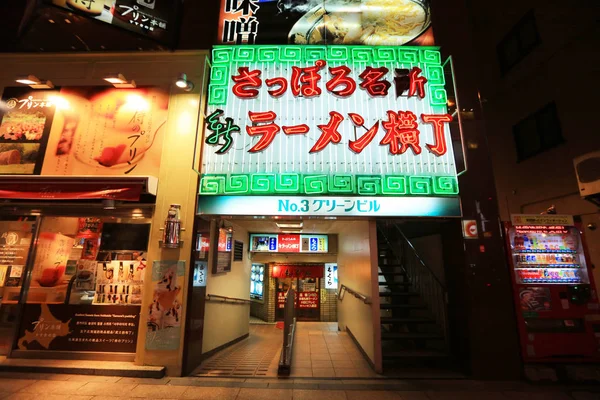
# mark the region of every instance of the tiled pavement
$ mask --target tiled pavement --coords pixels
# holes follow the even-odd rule
[[[0,400],[9,399],[78,400],[173,399],[232,400],[274,400],[278,399],[295,400],[484,400],[600,400],[600,387],[572,386],[568,387],[555,385],[550,386],[532,385],[522,382],[487,382],[464,380],[395,380],[289,379],[283,380],[259,378],[227,378],[207,377],[151,379],[80,375],[36,374],[0,372]]]
[[[296,331],[291,371],[293,378],[310,378],[314,377],[325,378],[373,378],[377,376],[348,334],[344,332],[339,332],[337,322],[328,323],[324,322],[298,322]],[[248,338],[216,354],[203,362],[193,375],[198,376],[250,376],[277,377],[277,369],[282,343],[282,330],[277,328],[273,325],[250,325],[250,334]]]
[[[249,337],[217,353],[203,362],[194,372],[192,375],[199,376],[252,376],[277,377],[277,372],[279,357],[283,341],[282,330],[277,328],[273,325],[250,325],[250,332]]]
[[[348,334],[344,332],[339,332],[337,322],[330,323],[316,322],[298,322],[292,360],[292,377],[311,377],[328,378],[332,377],[345,378],[372,378],[377,376]]]

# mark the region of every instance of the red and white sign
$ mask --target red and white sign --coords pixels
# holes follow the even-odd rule
[[[475,220],[464,220],[462,221],[463,233],[463,237],[466,239],[477,239],[478,237],[478,232],[477,221]]]
[[[272,277],[275,278],[322,278],[324,275],[324,265],[322,264],[320,265],[312,265],[308,266],[300,265],[275,265],[272,270]]]
[[[298,308],[302,308],[315,309],[319,307],[319,295],[316,291],[314,292],[299,292],[298,297],[297,304]]]
[[[300,235],[296,235],[290,234],[292,235],[278,235],[278,252],[292,253],[296,253],[300,252]]]

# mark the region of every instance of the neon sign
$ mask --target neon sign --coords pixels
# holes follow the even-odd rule
[[[458,186],[450,130],[453,119],[446,108],[445,75],[438,49],[433,47],[311,46],[216,46],[213,51],[208,106],[206,114],[200,195],[250,195],[389,196],[457,196]]]

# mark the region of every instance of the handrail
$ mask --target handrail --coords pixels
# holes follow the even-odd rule
[[[393,224],[393,225],[403,238],[404,240],[412,250],[415,256],[423,267],[425,267],[429,272],[437,283],[446,291],[446,287],[445,285],[438,277],[428,265],[422,259],[413,245],[400,228],[399,228],[397,224]]]
[[[291,372],[292,359],[294,351],[293,350],[295,333],[296,327],[295,306],[296,297],[294,289],[289,288],[286,294],[284,309],[284,320],[282,349],[278,369],[278,376],[289,376]]]
[[[407,279],[410,284],[411,288],[419,294],[421,299],[425,304],[443,330],[445,337],[447,337],[448,327],[447,313],[448,297],[448,293],[446,287],[440,279],[419,255],[416,249],[397,224],[392,222],[391,224],[395,227],[399,235],[389,235],[394,238],[395,247],[390,245],[390,241],[383,227],[378,226],[378,233],[382,234],[391,250],[392,254],[399,262],[405,275],[404,279]],[[387,234],[392,234],[388,229]],[[382,275],[387,275],[382,270]],[[389,222],[385,225],[389,228]]]
[[[346,291],[351,294],[358,299],[363,301],[365,305],[366,304],[372,304],[371,299],[365,295],[358,292],[350,288],[343,284],[340,286],[340,290],[338,294],[338,298],[340,301],[344,299],[344,294]]]
[[[207,294],[206,297],[206,301],[219,301],[223,303],[238,304],[252,304],[251,300],[246,299],[236,298],[218,295],[211,294]]]

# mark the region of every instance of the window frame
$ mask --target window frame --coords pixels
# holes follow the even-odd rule
[[[557,147],[565,143],[565,139],[562,133],[562,127],[558,113],[558,110],[555,102],[551,101],[521,120],[512,127],[513,136],[517,157],[517,163],[527,160],[547,151]],[[538,150],[525,155],[521,145],[520,147],[519,132],[526,132],[520,128],[532,122],[532,119],[535,125],[535,133],[539,140],[540,145]],[[554,117],[556,125],[556,131],[559,135],[553,135],[559,139],[549,143],[543,130],[541,120],[549,111],[551,112]]]
[[[534,11],[532,8],[516,23],[496,46],[496,51],[499,64],[502,75],[506,75],[511,69],[522,61],[533,50],[541,44],[541,40]],[[512,62],[508,61],[505,56],[505,51],[510,41],[516,39],[518,47],[518,53]],[[535,32],[535,39],[529,46],[525,47],[522,36],[524,28],[533,27],[533,31]]]

